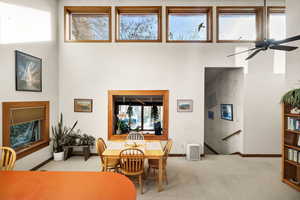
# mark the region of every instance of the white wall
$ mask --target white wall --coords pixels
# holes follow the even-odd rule
[[[274,55],[272,51],[262,53],[248,63],[239,61],[245,56],[227,58],[226,56],[236,51],[239,47],[247,48],[252,45],[246,44],[180,44],[154,43],[118,43],[96,44],[80,43],[63,43],[63,6],[78,5],[164,5],[207,5],[262,5],[262,1],[223,1],[219,0],[214,2],[204,0],[190,1],[184,3],[175,0],[113,1],[88,0],[84,1],[76,0],[61,0],[59,4],[59,52],[60,80],[59,84],[60,92],[60,109],[64,114],[69,124],[79,119],[79,127],[84,131],[97,137],[107,138],[107,90],[114,89],[122,89],[126,90],[133,89],[170,89],[170,128],[169,132],[175,143],[172,153],[185,153],[184,145],[190,142],[203,144],[204,136],[204,67],[248,67],[248,72],[245,76],[244,102],[245,100],[244,113],[245,127],[243,132],[244,146],[242,153],[254,153],[271,154],[280,152],[280,108],[279,101],[283,91],[284,74],[273,74],[273,64]],[[94,98],[94,113],[73,113],[73,98]],[[176,113],[176,100],[180,98],[194,99],[194,113]],[[163,28],[163,41],[165,41],[165,28]],[[276,1],[274,5],[280,5],[281,1]]]
[[[222,154],[229,154],[237,152],[241,152],[243,149],[243,141],[242,134],[237,135],[233,137],[226,141],[222,141],[222,139],[230,134],[239,130],[243,130],[243,108],[244,76],[243,69],[219,69],[217,74],[215,78],[205,83],[205,101],[206,99],[205,108],[205,142],[219,153]],[[233,121],[224,120],[220,118],[220,104],[233,104]],[[207,100],[209,96],[214,94],[216,95],[217,104],[213,107],[209,108]],[[214,119],[208,119],[208,111],[214,112]],[[210,70],[206,70],[205,74],[211,73]]]
[[[1,0],[0,4],[5,2],[10,6],[16,6],[16,9],[20,9],[24,11],[19,13],[16,21],[13,22],[13,26],[20,21],[23,16],[26,17],[28,9],[33,8],[36,12],[29,11],[33,14],[38,12],[37,17],[39,13],[43,13],[51,18],[48,20],[50,28],[46,29],[52,33],[44,33],[45,29],[41,30],[41,27],[45,28],[44,24],[40,24],[36,23],[34,24],[36,28],[32,34],[43,33],[52,36],[46,41],[34,41],[36,39],[32,38],[25,37],[26,34],[30,35],[28,31],[21,31],[17,33],[24,36],[19,38],[26,40],[28,42],[21,43],[21,39],[16,42],[11,40],[7,41],[5,40],[1,40],[0,47],[0,103],[10,101],[50,101],[50,119],[51,125],[56,121],[58,108],[58,70],[57,47],[57,42],[56,38],[57,32],[57,4],[56,0],[29,0],[25,1],[19,0],[7,0],[5,1]],[[15,62],[14,51],[19,50],[43,59],[43,92],[41,93],[15,91]],[[51,157],[51,151],[53,149],[49,146],[27,156],[17,161],[16,165],[16,169],[26,170],[30,169]],[[14,20],[15,18],[8,17],[1,12],[0,15],[0,32],[8,28],[9,21],[6,20]],[[2,123],[0,124],[0,147],[2,144]],[[32,19],[34,21],[29,21],[22,25],[25,27],[36,21]],[[0,121],[2,122],[2,114],[0,116]],[[35,42],[29,42],[31,39]],[[2,105],[0,111],[2,113]]]
[[[287,72],[286,76],[287,80],[287,89],[299,88],[300,86],[300,80],[299,76],[300,72],[300,65],[299,61],[300,55],[300,48],[298,48],[298,49],[287,54]],[[300,5],[299,1],[295,0],[286,0],[287,10],[287,33],[289,36],[293,36],[300,35],[300,25],[299,21],[300,15],[299,8],[300,10]],[[291,45],[300,47],[300,41],[295,42],[289,44]]]

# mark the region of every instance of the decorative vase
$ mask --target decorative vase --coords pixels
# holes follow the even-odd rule
[[[79,139],[81,138],[76,138],[75,140],[75,144],[78,145],[80,145],[81,140]]]
[[[119,135],[121,134],[121,130],[119,129],[117,129],[116,134]]]
[[[54,161],[60,161],[64,160],[64,152],[59,152],[57,153],[53,153],[54,157]]]

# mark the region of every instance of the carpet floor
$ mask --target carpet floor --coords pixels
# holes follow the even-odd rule
[[[281,162],[279,158],[245,158],[235,155],[208,155],[200,161],[188,161],[183,158],[169,158],[167,167],[168,173],[169,185],[164,185],[164,191],[157,192],[156,182],[152,179],[145,180],[144,194],[140,196],[138,188],[138,200],[300,200],[300,193],[281,182],[280,171]],[[82,157],[75,156],[65,161],[52,161],[38,170],[57,171],[100,171],[100,159],[94,156],[85,162]]]

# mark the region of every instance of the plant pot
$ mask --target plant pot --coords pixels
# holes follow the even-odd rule
[[[119,128],[116,133],[118,135],[120,135],[122,132]]]
[[[60,152],[56,153],[53,153],[54,157],[55,162],[56,161],[60,161],[64,160],[64,152]]]

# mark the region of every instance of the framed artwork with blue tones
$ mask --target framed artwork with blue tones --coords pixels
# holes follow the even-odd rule
[[[233,121],[233,104],[221,104],[221,119],[232,121]]]
[[[19,51],[15,51],[15,70],[16,91],[21,91],[42,92],[42,59],[35,57],[25,53]]]
[[[209,119],[213,120],[214,118],[214,112],[212,111],[208,111],[208,119]]]

